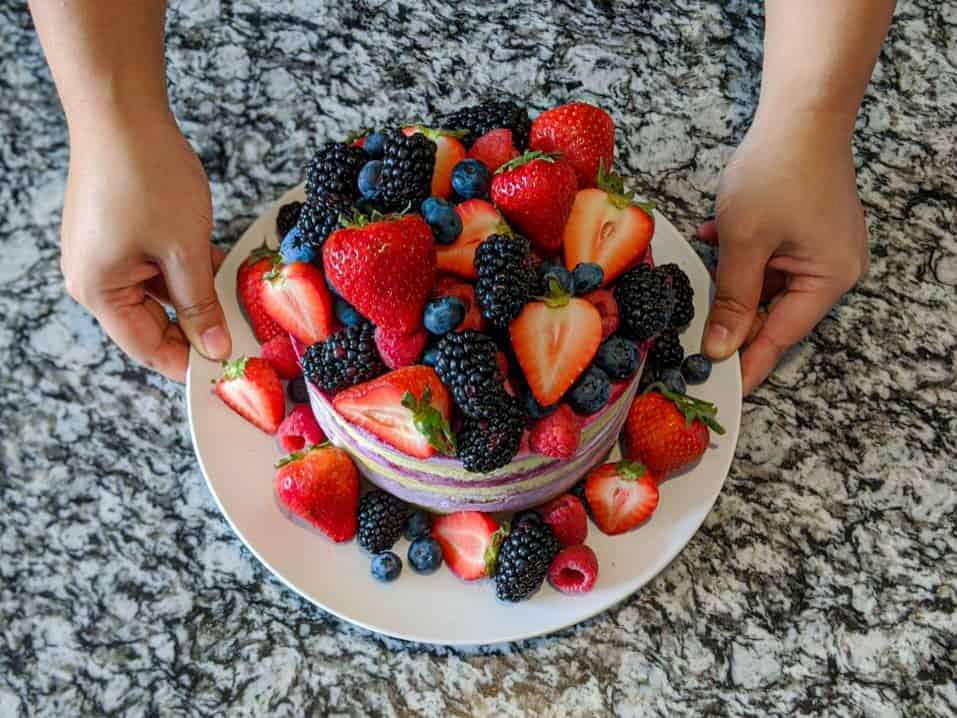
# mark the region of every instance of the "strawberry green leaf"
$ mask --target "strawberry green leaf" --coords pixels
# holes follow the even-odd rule
[[[224,361],[222,364],[224,371],[223,378],[229,381],[243,378],[245,375],[247,360],[247,356],[242,356],[233,362]]]
[[[723,435],[726,431],[717,420],[718,409],[713,403],[687,395],[674,392],[670,390],[662,382],[655,382],[644,392],[657,391],[674,403],[684,416],[686,421],[686,426],[690,426],[695,420],[699,420],[712,430],[719,435]]]
[[[417,399],[411,392],[406,391],[401,401],[402,405],[413,413],[413,423],[417,431],[424,436],[435,450],[447,456],[454,456],[457,451],[457,445],[456,438],[448,422],[436,408],[431,405],[432,396],[431,387],[427,386],[423,392],[421,399]]]
[[[509,524],[506,522],[492,535],[490,543],[485,552],[484,560],[486,571],[486,576],[492,577],[496,574],[498,555],[502,543],[509,533]]]
[[[599,170],[597,178],[597,187],[608,195],[608,201],[617,208],[622,210],[632,207],[636,207],[650,215],[656,206],[654,202],[641,202],[636,200],[633,191],[627,191],[624,186],[624,179],[619,175],[606,169],[604,165],[604,158],[599,161]]]
[[[616,465],[616,471],[621,479],[628,480],[637,480],[647,472],[646,468],[641,462],[637,461],[621,460]]]
[[[524,165],[536,160],[541,160],[552,164],[561,154],[556,152],[548,153],[537,151],[527,150],[524,154],[511,160],[500,167],[496,170],[496,174],[500,174],[517,169]]]
[[[300,451],[291,453],[282,458],[276,463],[275,468],[281,468],[291,463],[302,460],[304,458],[311,452],[331,447],[330,443],[328,441],[318,444],[311,445]]]
[[[410,128],[423,135],[434,142],[441,137],[450,137],[461,138],[467,135],[469,131],[461,129],[430,128],[419,124],[402,125],[404,130]]]

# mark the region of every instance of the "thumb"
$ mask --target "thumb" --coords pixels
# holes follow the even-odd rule
[[[724,359],[734,353],[746,340],[757,313],[760,300],[765,269],[769,256],[762,246],[751,243],[728,241],[720,245],[716,282],[716,292],[705,330],[702,346],[702,352],[714,359]]]
[[[178,323],[188,340],[198,351],[209,359],[220,360],[228,358],[232,350],[230,336],[226,325],[223,311],[215,291],[213,272],[213,261],[210,251],[206,245],[201,244],[197,247],[184,250],[180,247],[162,262],[163,274],[172,304],[176,311]]]

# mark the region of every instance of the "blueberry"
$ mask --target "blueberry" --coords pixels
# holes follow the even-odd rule
[[[595,364],[601,369],[613,380],[620,380],[632,376],[638,368],[640,363],[640,355],[634,343],[621,337],[612,337],[601,344],[595,359]]]
[[[608,401],[611,391],[611,383],[607,373],[595,366],[590,366],[568,393],[568,401],[574,411],[580,414],[590,415],[600,410]]]
[[[311,245],[300,242],[300,234],[298,228],[294,227],[286,235],[283,239],[280,246],[280,252],[284,263],[303,262],[312,262],[315,258],[315,250]]]
[[[383,582],[390,582],[396,579],[400,575],[402,568],[402,562],[398,555],[390,551],[385,551],[374,555],[371,564],[371,572],[374,578]]]
[[[421,360],[422,363],[428,366],[434,367],[438,358],[438,348],[437,344],[427,346],[423,353]]]
[[[436,241],[442,244],[451,244],[460,236],[463,227],[461,218],[450,203],[440,198],[430,197],[424,201],[421,207],[422,216],[430,226]]]
[[[491,182],[491,175],[484,163],[474,159],[467,159],[459,162],[453,169],[451,178],[452,186],[456,193],[464,199],[481,198],[488,195]]]
[[[347,327],[351,327],[356,325],[363,321],[362,315],[346,301],[340,297],[334,298],[334,312],[336,317],[340,323]]]
[[[327,287],[334,298],[340,296],[331,282],[328,276],[324,274],[324,279]]]
[[[680,394],[684,394],[686,390],[686,385],[680,369],[676,367],[672,367],[663,370],[659,380],[671,391]]]
[[[384,163],[380,160],[373,160],[366,163],[362,168],[358,177],[358,188],[361,195],[367,199],[377,199],[381,191],[381,176]]]
[[[405,538],[411,541],[429,534],[431,527],[431,517],[429,513],[421,509],[415,509],[408,514],[403,526],[403,534]]]
[[[382,133],[374,132],[366,136],[363,148],[372,159],[381,159],[384,147],[385,137]]]
[[[423,536],[414,540],[410,546],[407,554],[409,563],[415,572],[421,574],[430,574],[437,570],[441,564],[443,558],[441,546],[432,536]]]
[[[687,384],[695,385],[704,383],[709,378],[712,367],[711,359],[701,354],[694,354],[686,357],[683,362],[681,368],[681,372]]]
[[[572,272],[576,294],[583,295],[600,288],[604,280],[604,272],[601,266],[595,263],[579,263]]]
[[[532,419],[541,419],[555,412],[558,408],[558,404],[543,406],[539,404],[531,390],[527,389],[525,397],[525,403],[526,411]]]
[[[527,523],[540,525],[544,522],[541,516],[536,510],[524,510],[515,514],[512,520],[512,529],[516,528],[520,525]]]
[[[446,296],[431,300],[427,303],[424,311],[423,322],[426,329],[431,333],[437,335],[443,335],[451,331],[465,319],[466,309],[464,302],[456,296]]]
[[[553,279],[557,282],[561,290],[571,295],[575,293],[575,281],[573,275],[563,265],[555,263],[549,263],[547,268],[541,272],[542,282],[546,292],[550,291],[550,285]]]
[[[287,389],[288,395],[291,401],[297,404],[309,402],[309,397],[306,382],[303,376],[299,376],[289,382]]]

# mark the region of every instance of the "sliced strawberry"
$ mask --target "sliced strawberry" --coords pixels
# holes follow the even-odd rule
[[[431,195],[447,199],[452,193],[451,177],[452,171],[456,164],[466,158],[466,150],[459,138],[464,133],[460,131],[439,130],[417,126],[403,128],[403,133],[407,136],[415,134],[423,134],[436,144],[436,156],[432,179]]]
[[[450,272],[464,278],[473,279],[478,278],[474,265],[474,257],[477,246],[494,233],[509,234],[510,232],[501,215],[494,205],[487,201],[479,199],[471,199],[457,206],[456,211],[463,224],[462,232],[456,241],[449,245],[436,245],[438,271]]]
[[[372,433],[382,440],[406,454],[420,458],[428,458],[438,453],[455,454],[455,441],[449,425],[452,408],[451,398],[432,368],[419,365],[399,369],[372,380],[341,391],[334,398],[334,408],[348,420]]]
[[[283,418],[285,410],[285,399],[282,386],[275,369],[264,359],[242,357],[234,362],[224,362],[224,372],[222,377],[216,382],[215,392],[227,405],[247,420],[265,432],[271,434],[276,433]]]
[[[258,248],[253,250],[237,271],[237,291],[241,305],[248,318],[254,333],[260,343],[264,343],[278,335],[287,333],[266,313],[261,301],[262,289],[262,277],[273,269],[280,260],[279,252],[270,249],[265,242]]]
[[[490,575],[498,545],[503,538],[497,523],[490,515],[476,511],[465,511],[438,517],[434,521],[432,527],[432,535],[441,545],[444,559],[454,574],[465,580],[471,581]]]
[[[322,273],[315,265],[303,261],[280,266],[263,277],[262,301],[265,310],[280,326],[300,341],[310,345],[324,340],[333,333],[333,302]]]
[[[489,170],[493,174],[504,164],[519,156],[519,151],[515,148],[511,130],[503,128],[491,131],[477,139],[469,150],[468,157],[483,162]]]
[[[510,334],[514,351],[535,399],[544,407],[556,403],[589,365],[597,352],[601,341],[602,331],[601,317],[595,306],[583,299],[565,297],[527,304],[520,315],[510,324]]]
[[[262,358],[269,362],[276,370],[280,378],[287,380],[292,379],[302,374],[296,353],[293,347],[288,334],[282,333],[263,343],[261,350]]]
[[[593,518],[600,529],[608,535],[619,534],[631,530],[650,517],[657,507],[659,499],[658,484],[656,477],[649,473],[643,465],[637,462],[622,461],[602,465],[591,472],[586,480],[585,493]]]

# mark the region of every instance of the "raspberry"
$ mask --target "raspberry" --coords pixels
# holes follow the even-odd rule
[[[544,522],[550,526],[563,547],[573,546],[584,543],[587,537],[588,524],[586,511],[580,499],[572,494],[563,494],[544,505],[540,510]]]
[[[288,453],[300,451],[306,447],[321,444],[327,439],[318,424],[308,404],[300,404],[295,407],[279,426],[277,433],[282,450]]]
[[[289,336],[284,333],[276,336],[266,342],[262,345],[261,356],[272,365],[281,379],[290,380],[302,374],[301,370]]]
[[[553,413],[539,420],[532,426],[529,437],[529,446],[535,452],[548,457],[558,459],[567,459],[573,456],[579,447],[581,430],[579,421],[577,417],[568,405],[563,404]]]
[[[390,369],[396,369],[414,364],[422,354],[428,338],[427,332],[421,328],[415,332],[406,334],[397,333],[384,330],[380,327],[376,327],[374,337],[377,349],[385,365]]]
[[[518,156],[520,152],[514,147],[512,133],[509,129],[501,128],[489,132],[477,139],[468,152],[468,157],[483,162],[493,175],[499,167]]]
[[[598,560],[594,552],[590,547],[583,545],[577,545],[562,549],[554,559],[549,569],[549,581],[558,590],[564,593],[586,593],[592,589],[597,579],[598,573]]]
[[[602,326],[602,339],[603,341],[613,334],[618,329],[619,323],[619,312],[617,303],[612,292],[602,289],[598,289],[588,294],[583,297],[597,308],[601,316]]]

